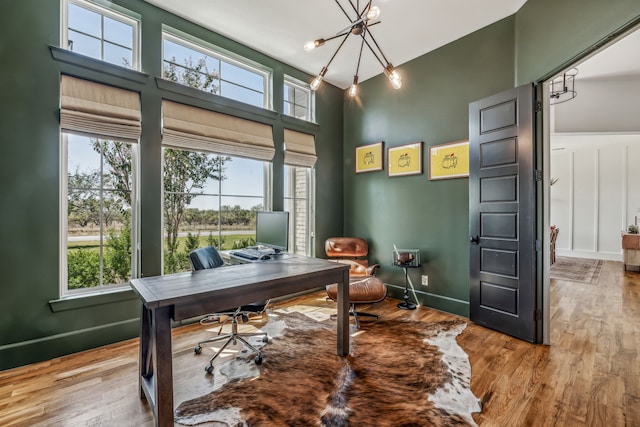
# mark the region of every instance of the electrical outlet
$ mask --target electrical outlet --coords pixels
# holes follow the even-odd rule
[[[428,276],[426,275],[422,275],[422,285],[424,286],[428,286]]]

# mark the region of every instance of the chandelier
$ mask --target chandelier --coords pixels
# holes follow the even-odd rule
[[[553,105],[568,101],[576,97],[577,93],[575,89],[575,77],[578,73],[578,68],[571,68],[562,75],[555,78],[550,82],[550,105]]]
[[[365,44],[373,55],[381,65],[385,74],[394,88],[399,90],[402,86],[402,82],[401,78],[391,63],[388,61],[374,37],[368,28],[381,22],[377,20],[380,15],[380,9],[376,6],[372,6],[372,0],[369,0],[361,11],[359,1],[354,4],[352,0],[348,0],[349,4],[355,15],[354,19],[338,0],[334,0],[351,24],[331,37],[317,39],[305,43],[304,48],[307,52],[325,44],[325,42],[342,37],[342,40],[327,64],[314,79],[310,85],[312,90],[316,90],[324,79],[329,67],[349,36],[353,35],[361,38],[361,41],[357,63],[356,70],[352,84],[349,90],[349,95],[353,97],[356,96],[358,88],[358,75],[361,57]]]

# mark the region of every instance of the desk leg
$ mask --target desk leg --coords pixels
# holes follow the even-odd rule
[[[173,427],[174,423],[173,414],[173,395],[171,333],[170,308],[164,307],[153,310],[143,307],[140,346],[140,384],[141,398],[146,398],[153,410],[156,426],[166,426]]]
[[[349,343],[350,339],[349,330],[349,271],[345,270],[343,274],[342,282],[338,283],[337,291],[338,295],[337,302],[337,354],[340,356],[346,356],[349,352],[350,348]]]

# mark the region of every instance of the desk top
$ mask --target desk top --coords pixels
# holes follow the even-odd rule
[[[185,305],[206,302],[209,310],[223,310],[231,307],[315,288],[343,280],[343,274],[348,274],[349,266],[327,260],[293,255],[278,259],[273,259],[255,263],[233,265],[212,269],[135,279],[131,280],[131,286],[147,308],[153,309],[168,306]]]

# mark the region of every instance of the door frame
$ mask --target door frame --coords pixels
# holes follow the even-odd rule
[[[541,151],[536,148],[536,162],[542,171],[542,187],[537,199],[537,212],[541,213],[542,223],[538,234],[543,245],[542,260],[538,264],[538,277],[542,277],[542,283],[538,282],[538,286],[541,286],[541,306],[542,314],[541,331],[539,331],[539,338],[543,344],[550,345],[550,325],[551,321],[550,302],[550,233],[548,232],[550,225],[550,146],[551,140],[550,92],[549,85],[551,80],[595,55],[632,33],[640,30],[640,17],[637,18],[605,37],[549,73],[537,82],[537,87],[542,88],[536,92],[536,101],[541,103],[542,110],[541,115],[535,118],[543,120],[541,124],[536,124],[537,129],[540,130],[535,138],[536,147],[542,147]]]

